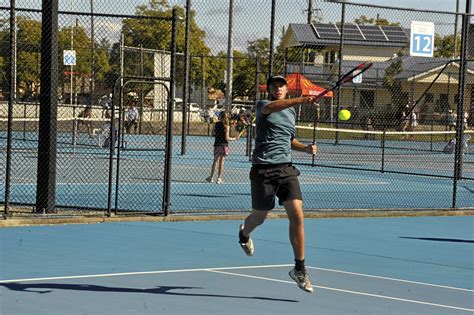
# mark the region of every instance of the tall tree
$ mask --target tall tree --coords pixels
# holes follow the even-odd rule
[[[400,22],[391,22],[384,18],[380,18],[378,15],[376,18],[370,18],[364,15],[361,15],[361,16],[355,19],[353,23],[360,25],[376,25],[395,26],[400,26]]]
[[[139,19],[123,19],[122,32],[124,35],[124,42],[125,46],[142,47],[149,49],[166,51],[170,51],[172,23],[164,20],[145,18]],[[197,26],[195,10],[191,10],[190,27],[190,55],[208,55],[211,49],[205,45],[205,32]],[[136,7],[136,16],[161,17],[171,17],[173,7],[170,5],[168,0],[150,0],[148,4]],[[177,52],[184,52],[185,42],[185,22],[185,8],[176,6],[178,18],[181,19],[177,26]],[[153,59],[149,58],[144,65],[146,75],[153,75]],[[126,65],[129,74],[137,74],[138,70]],[[182,74],[182,65],[183,61],[180,57],[178,67],[178,73]],[[199,74],[198,68],[192,75],[192,78],[196,78]]]
[[[434,44],[435,48],[434,55],[436,57],[441,57],[452,58],[454,54],[455,49],[454,48],[454,35],[449,35],[443,36],[439,34],[435,34],[435,40]],[[458,35],[456,43],[457,44],[456,51],[459,52],[460,50],[460,46],[461,42],[460,35]]]
[[[403,68],[403,62],[402,58],[403,54],[402,53],[398,53],[397,57],[393,59],[391,63],[387,68],[385,72],[385,78],[384,76],[383,86],[390,92],[392,100],[393,107],[391,112],[386,114],[392,117],[401,117],[402,112],[405,105],[407,101],[406,94],[402,93],[402,82],[395,77],[402,72]]]
[[[17,58],[16,62],[17,66],[17,78],[18,88],[20,92],[20,97],[24,98],[28,98],[35,95],[38,92],[41,56],[40,55],[41,31],[41,22],[24,16],[17,16]],[[11,54],[7,54],[8,58]]]
[[[7,79],[8,63],[5,57],[9,55],[9,34],[7,28],[2,28],[0,31],[0,90],[7,91],[7,83],[8,85]],[[8,24],[8,19],[4,18],[5,19],[0,19],[0,25],[4,25]]]

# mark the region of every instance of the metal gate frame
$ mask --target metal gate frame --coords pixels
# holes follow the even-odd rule
[[[110,217],[112,210],[112,194],[114,178],[114,174],[113,169],[114,163],[115,147],[117,147],[115,175],[115,194],[113,210],[116,216],[118,212],[118,199],[120,183],[119,177],[120,173],[120,154],[122,145],[121,140],[123,136],[123,119],[122,115],[124,107],[124,91],[127,85],[134,83],[139,83],[158,84],[164,87],[167,94],[167,105],[166,132],[165,137],[166,141],[165,148],[165,168],[163,180],[163,195],[162,210],[165,215],[169,215],[170,195],[171,152],[173,132],[171,132],[173,127],[173,106],[174,98],[170,97],[173,83],[171,78],[153,77],[124,76],[117,79],[114,85],[112,99],[116,99],[116,91],[120,82],[120,88],[118,94],[119,98],[118,115],[119,123],[118,128],[119,132],[118,139],[116,139],[115,128],[115,119],[116,107],[113,101],[111,111],[110,134],[111,144],[109,154],[109,173],[108,192],[107,213]],[[168,87],[165,82],[170,83],[171,87]],[[123,80],[127,80],[123,84]],[[115,145],[116,140],[117,144]]]

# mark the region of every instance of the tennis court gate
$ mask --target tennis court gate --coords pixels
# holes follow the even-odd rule
[[[110,146],[109,173],[109,185],[107,211],[117,213],[127,211],[140,212],[167,213],[170,202],[170,172],[172,137],[173,121],[173,101],[170,97],[170,78],[121,77],[115,82],[120,83],[118,107],[116,111],[112,110],[112,115],[114,122],[110,124],[114,126],[115,146]],[[137,90],[154,90],[155,109],[144,111],[146,104],[135,94]],[[153,204],[142,204],[145,194],[155,200]],[[133,118],[135,110],[138,115],[136,122]]]

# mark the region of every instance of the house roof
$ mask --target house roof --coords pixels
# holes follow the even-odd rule
[[[386,47],[403,48],[407,46],[409,42],[409,32],[400,26],[361,25],[350,23],[344,23],[344,45],[367,46]],[[323,23],[303,24],[291,23],[285,36],[283,41],[286,47],[296,47],[300,46],[311,47],[321,47],[339,45],[342,29],[340,24],[330,23]]]
[[[453,61],[449,58],[433,58],[415,57],[407,56],[403,58],[403,71],[395,77],[398,79],[409,79],[431,71],[440,71],[446,64],[451,62],[452,65],[459,67],[459,61]],[[467,67],[467,71],[473,73],[474,69],[474,62],[467,62],[466,67]]]

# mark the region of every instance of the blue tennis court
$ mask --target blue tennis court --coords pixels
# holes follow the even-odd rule
[[[301,291],[287,275],[293,264],[287,229],[287,219],[269,220],[252,234],[257,249],[253,257],[244,256],[237,242],[238,221],[162,222],[124,222],[81,225],[18,227],[0,229],[0,238],[2,247],[0,293],[3,314],[220,314],[367,314],[468,314],[474,312],[474,292],[473,217],[453,217],[370,218],[352,219],[306,219],[306,262],[316,292],[311,294]]]

